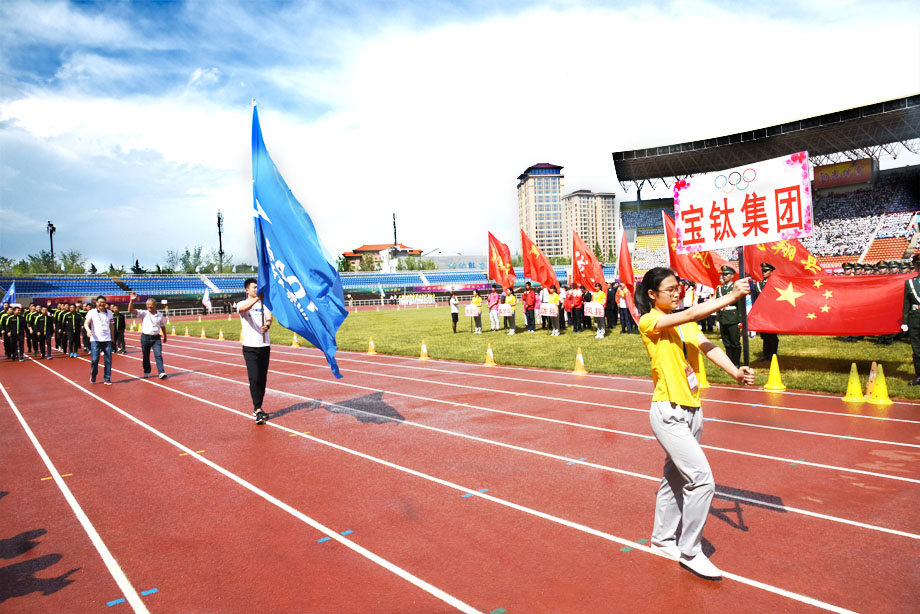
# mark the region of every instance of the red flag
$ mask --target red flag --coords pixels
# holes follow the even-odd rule
[[[665,236],[669,262],[669,267],[673,270],[682,278],[687,279],[712,288],[716,288],[721,285],[720,276],[720,268],[729,263],[715,252],[706,251],[684,254],[677,254],[677,241],[674,221],[662,210],[662,215],[665,232]]]
[[[559,290],[559,284],[553,268],[548,259],[530,238],[526,234],[522,228],[521,233],[523,253],[523,264],[525,277],[535,281],[545,288],[555,286]]]
[[[776,272],[771,275],[765,288],[755,302],[747,320],[752,330],[785,334],[836,336],[871,335],[895,333],[900,331],[902,316],[904,284],[913,274],[895,275],[806,277],[802,276],[785,276]]]
[[[633,268],[626,238],[625,229],[621,228],[619,253],[618,258],[618,274],[622,285],[626,287],[626,298],[629,311],[637,325],[640,317],[634,298],[635,290],[635,282]]]
[[[509,287],[513,287],[516,276],[512,267],[510,251],[507,245],[497,240],[491,232],[488,233],[489,249],[489,263],[488,272],[489,278],[493,280],[503,288]]]
[[[594,292],[595,287],[595,283],[600,283],[603,291],[607,292],[607,285],[604,278],[602,265],[592,251],[588,249],[577,233],[573,230],[573,252],[572,274],[571,281],[587,288],[589,292]]]
[[[814,256],[802,245],[798,239],[790,239],[764,244],[753,244],[744,247],[744,253],[745,267],[752,278],[756,281],[761,281],[763,277],[760,266],[761,262],[767,262],[775,267],[774,275],[810,277],[823,277],[828,275],[817,262]]]

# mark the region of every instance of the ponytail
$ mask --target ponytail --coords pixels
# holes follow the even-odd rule
[[[634,296],[635,304],[641,314],[648,314],[655,305],[649,296],[648,291],[657,291],[661,283],[670,276],[678,277],[672,269],[663,267],[655,267],[647,272],[640,283],[636,288]]]

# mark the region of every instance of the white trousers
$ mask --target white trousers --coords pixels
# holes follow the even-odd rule
[[[490,325],[492,329],[497,330],[499,329],[499,317],[497,309],[490,309],[489,313],[490,317]]]
[[[652,402],[650,413],[650,423],[656,438],[667,454],[665,461],[662,480],[658,488],[652,543],[656,545],[676,544],[683,555],[692,557],[701,552],[702,533],[714,494],[715,486],[710,466],[702,449],[699,444],[702,432],[703,417],[701,408],[685,408],[667,401]],[[677,535],[679,525],[682,529],[679,541]]]

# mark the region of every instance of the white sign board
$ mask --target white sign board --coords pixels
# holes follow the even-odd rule
[[[541,305],[540,310],[540,317],[558,317],[558,308],[556,304],[546,303]]]
[[[475,305],[465,305],[464,312],[466,316],[473,317],[481,315],[480,307]]]
[[[813,223],[807,152],[799,152],[792,155],[750,164],[722,171],[695,176],[677,182],[674,187],[675,224],[677,237],[677,252],[682,254],[811,236]]]
[[[514,315],[514,307],[510,305],[504,304],[500,304],[498,307],[498,315],[501,317],[509,317]]]
[[[589,317],[604,317],[604,306],[599,303],[591,301],[585,305],[585,315]]]

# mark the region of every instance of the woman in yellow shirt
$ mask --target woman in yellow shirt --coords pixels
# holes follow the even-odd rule
[[[505,294],[504,304],[509,305],[515,310],[517,300],[512,286],[505,289],[506,295]],[[511,330],[506,334],[510,335],[514,335],[516,326],[515,321],[515,312],[512,310],[512,316],[505,316],[505,326]]]
[[[664,475],[658,490],[651,548],[706,578],[721,578],[721,572],[708,559],[701,549],[702,534],[715,489],[714,479],[707,459],[700,445],[703,421],[697,377],[702,353],[741,384],[753,384],[755,372],[747,366],[736,367],[722,350],[710,342],[695,322],[736,301],[750,292],[747,278],[736,282],[731,293],[675,313],[679,303],[680,283],[675,273],[668,268],[656,267],[645,274],[634,296],[640,313],[639,329],[651,362],[654,391],[650,413],[650,421],[653,432],[666,453]],[[679,542],[676,535],[679,524],[683,526]]]
[[[606,292],[604,292],[600,283],[595,283],[594,293],[592,295],[592,302],[595,302],[604,308],[606,304]],[[601,339],[605,337],[605,327],[606,321],[604,316],[594,318],[596,328],[597,328],[596,338]]]
[[[475,326],[475,330],[474,334],[481,334],[482,331],[481,328],[482,323],[481,318],[481,307],[482,299],[478,291],[474,289],[473,294],[471,301],[471,305],[473,305],[480,309],[479,313],[474,317]]]
[[[554,285],[549,288],[549,297],[548,302],[553,305],[559,306],[559,297],[556,286]],[[559,336],[559,316],[557,311],[557,316],[553,317],[550,317],[551,325],[552,329],[551,336]]]

